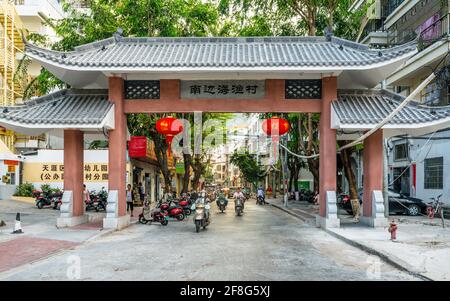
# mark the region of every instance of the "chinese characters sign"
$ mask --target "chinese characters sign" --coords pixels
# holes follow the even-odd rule
[[[228,99],[226,98],[235,99],[257,99],[264,98],[265,92],[265,80],[219,80],[201,81],[203,80],[195,81],[185,81],[181,80],[180,89],[181,98],[190,99]]]
[[[23,177],[25,182],[64,182],[64,165],[61,163],[25,163],[24,166],[24,173]],[[84,163],[84,182],[108,182],[108,163]]]

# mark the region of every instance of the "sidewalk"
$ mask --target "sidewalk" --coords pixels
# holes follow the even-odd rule
[[[421,276],[425,279],[438,280],[450,280],[450,223],[448,220],[446,228],[442,228],[441,224],[439,220],[430,220],[424,217],[393,216],[398,223],[397,241],[392,243],[387,227],[383,228],[368,228],[362,225],[358,224],[341,223],[341,228],[335,229],[325,229],[328,233],[340,239],[371,254],[379,256],[392,265],[416,275]],[[295,204],[295,201],[290,201],[287,209],[283,207],[283,203],[281,199],[269,200],[272,205],[293,215],[299,215],[301,220],[306,215],[318,214],[318,212],[314,206],[305,204]]]
[[[273,198],[265,200],[267,203],[296,217],[300,219],[311,226],[315,226],[315,215],[319,213],[319,206],[315,205],[305,202],[301,202],[292,200],[288,200],[288,205],[287,209],[284,205],[284,200],[281,198],[274,199]]]
[[[0,266],[0,273],[6,273],[11,270],[26,264],[30,264],[34,262],[66,250],[72,249],[82,244],[109,233],[113,231],[102,229],[102,220],[104,213],[97,214],[89,213],[92,216],[89,223],[67,228],[57,229],[55,225],[56,218],[59,214],[59,210],[47,209],[38,209],[33,205],[11,200],[3,200],[0,204],[0,218],[6,221],[6,225],[0,228]],[[21,212],[21,223],[24,234],[11,234],[14,225],[16,212]]]

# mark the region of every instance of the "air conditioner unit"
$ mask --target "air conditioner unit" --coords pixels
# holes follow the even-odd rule
[[[372,4],[368,7],[367,13],[367,17],[369,20],[376,19],[381,19],[381,13],[382,9],[381,0],[374,0]]]

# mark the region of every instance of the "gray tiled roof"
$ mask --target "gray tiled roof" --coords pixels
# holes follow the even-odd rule
[[[333,107],[341,124],[377,124],[392,112],[405,98],[385,90],[371,90],[367,91],[361,90],[339,90],[338,100],[332,103]],[[404,125],[436,121],[445,118],[450,117],[450,107],[433,108],[421,106],[414,102],[412,102],[401,110],[388,124],[394,125]]]
[[[24,105],[11,107],[0,107],[0,121],[7,122],[13,122],[29,124],[36,126],[43,124],[48,125],[54,124],[71,126],[74,125],[89,125],[91,126],[100,125],[106,116],[113,104],[108,101],[108,95],[106,90],[86,90],[66,89],[48,95],[27,101]]]
[[[233,68],[284,67],[332,67],[349,69],[366,66],[387,61],[415,51],[416,45],[411,43],[393,48],[381,50],[371,49],[364,45],[333,37],[329,41],[324,37],[267,37],[223,38],[196,37],[188,38],[120,38],[111,38],[77,47],[74,51],[66,52],[61,52],[44,49],[28,44],[26,46],[26,53],[32,57],[45,60],[54,64],[90,70],[95,70],[111,68],[197,68],[218,67],[222,69]]]

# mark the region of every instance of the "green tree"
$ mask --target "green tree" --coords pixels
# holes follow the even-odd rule
[[[245,181],[252,183],[255,188],[259,181],[263,179],[265,171],[258,165],[255,154],[251,154],[247,151],[243,153],[236,150],[230,157],[230,162],[238,167],[243,176]]]
[[[200,0],[88,0],[88,10],[80,11],[72,7],[69,2],[65,1],[63,7],[68,17],[60,20],[45,20],[55,31],[60,40],[50,45],[51,49],[62,51],[69,51],[80,45],[111,37],[119,28],[123,28],[123,35],[133,37],[161,36],[170,37],[216,35],[219,15],[213,2],[206,3]],[[164,116],[164,114],[129,114],[128,119],[128,126],[132,135],[145,135],[154,141],[157,159],[164,178],[166,190],[170,190],[171,176],[167,163],[167,145],[163,137],[154,130],[155,121]],[[40,74],[26,88],[28,97],[37,94],[45,94],[55,88],[63,88],[67,86],[43,67]],[[45,40],[37,36],[38,43],[44,44]]]

